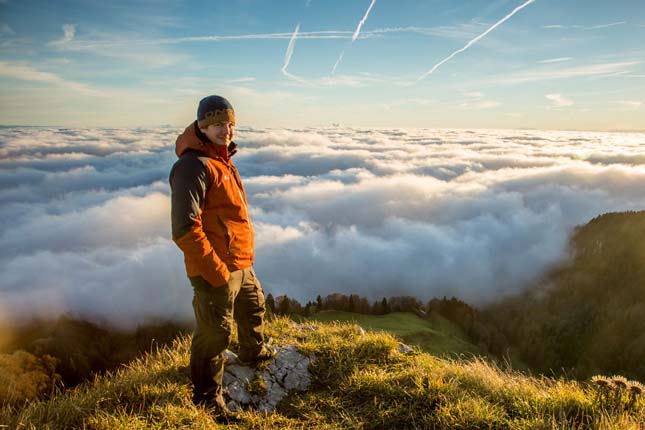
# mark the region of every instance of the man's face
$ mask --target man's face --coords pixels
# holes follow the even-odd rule
[[[208,125],[208,129],[200,129],[214,144],[228,146],[233,139],[234,135],[234,129],[235,125],[232,123],[227,121],[223,121]]]

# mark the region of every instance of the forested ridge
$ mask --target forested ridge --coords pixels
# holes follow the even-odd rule
[[[519,296],[507,299],[485,309],[480,315],[485,324],[492,325],[505,335],[507,343],[517,348],[521,356],[533,369],[545,373],[562,373],[579,378],[585,378],[597,373],[615,373],[645,381],[645,211],[605,214],[576,229],[570,241],[570,259],[547,273],[542,280]]]

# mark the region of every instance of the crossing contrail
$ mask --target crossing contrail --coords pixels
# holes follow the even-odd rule
[[[284,75],[292,79],[301,83],[308,84],[308,82],[301,78],[288,72],[287,69],[291,60],[295,46],[296,39],[298,34],[300,24],[298,23],[293,34],[292,35],[288,45],[287,50],[285,54],[284,64],[281,70]]]
[[[285,56],[284,64],[282,68],[282,72],[285,73],[288,66],[290,62],[294,49],[297,36],[299,29],[300,24],[298,23],[290,39]]]
[[[332,75],[335,74],[336,69],[340,63],[344,55],[345,51],[345,49],[343,49],[332,69],[331,73]]]
[[[376,0],[372,0],[368,8],[363,17],[360,21],[352,37],[350,44],[352,44],[360,34],[360,31],[368,16],[371,10],[374,5]],[[334,74],[344,55],[346,47],[344,48],[333,67],[331,74]]]
[[[453,58],[458,54],[466,50],[500,25],[506,21],[519,11],[526,7],[532,3],[537,0],[529,0],[517,7],[511,12],[503,18],[494,24],[484,32],[468,42],[465,46],[458,50],[454,52],[450,55],[438,63],[434,65],[431,69],[417,78],[416,82],[418,82],[430,75],[442,65]]]

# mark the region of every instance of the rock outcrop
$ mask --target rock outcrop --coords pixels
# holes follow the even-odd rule
[[[270,361],[257,369],[242,365],[236,354],[230,351],[225,351],[226,362],[223,380],[224,396],[228,406],[232,410],[238,410],[252,408],[268,413],[273,412],[281,400],[291,391],[306,391],[311,383],[311,375],[309,371],[309,365],[313,359],[306,356],[299,352],[295,345],[287,345],[283,346],[271,346],[275,353],[275,357]],[[397,349],[400,354],[408,354],[414,352],[414,349],[400,342]],[[293,324],[297,330],[316,330],[316,327],[304,324]],[[366,331],[359,325],[358,330],[361,336],[365,335]]]
[[[293,344],[279,347],[272,347],[276,353],[275,357],[267,364],[258,369],[254,369],[250,367],[241,365],[236,355],[229,351],[225,351],[227,363],[223,380],[224,390],[224,395],[230,409],[237,410],[249,407],[268,413],[274,411],[280,401],[291,391],[306,391],[311,383],[311,376],[308,369],[311,360],[299,352]]]

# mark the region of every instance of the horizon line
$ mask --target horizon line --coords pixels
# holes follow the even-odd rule
[[[456,126],[452,127],[444,126],[371,126],[349,125],[331,125],[309,125],[282,127],[275,127],[259,126],[247,124],[240,125],[236,125],[237,129],[253,128],[258,129],[277,129],[298,128],[321,129],[333,128],[389,130],[390,129],[418,129],[451,130],[506,130],[510,131],[515,130],[536,131],[581,132],[604,133],[645,133],[645,129],[592,129],[570,128],[555,128],[517,127],[474,127]],[[185,124],[180,125],[166,124],[153,125],[119,126],[103,126],[93,125],[75,126],[56,124],[39,125],[27,124],[0,124],[0,128],[55,128],[78,129],[139,129],[162,128],[185,128]]]

